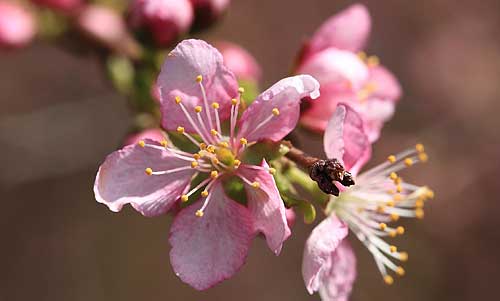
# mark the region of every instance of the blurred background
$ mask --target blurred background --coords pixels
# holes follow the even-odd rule
[[[106,76],[96,55],[72,53],[51,43],[37,42],[19,51],[0,52],[0,186],[2,205],[0,224],[1,249],[0,300],[265,300],[319,300],[319,296],[308,296],[301,277],[301,261],[304,242],[312,228],[299,220],[293,228],[294,235],[285,243],[281,256],[275,257],[260,238],[254,241],[246,264],[235,277],[205,292],[197,292],[176,278],[169,264],[167,239],[171,217],[145,218],[127,206],[120,214],[114,214],[95,201],[92,189],[95,173],[106,155],[119,147],[130,128],[132,117],[124,97],[115,92]],[[492,300],[497,298],[495,288],[500,281],[500,185],[500,117],[500,2],[496,0],[471,1],[431,0],[425,1],[372,0],[359,2],[367,4],[373,19],[373,29],[367,52],[378,55],[382,63],[396,74],[403,86],[404,95],[392,120],[386,124],[380,139],[375,145],[372,164],[380,162],[387,156],[417,142],[424,143],[430,156],[429,164],[413,167],[402,175],[411,182],[429,185],[436,192],[436,198],[428,204],[424,221],[405,222],[406,234],[398,240],[399,249],[409,250],[410,260],[406,265],[407,275],[390,287],[384,284],[370,255],[358,241],[351,239],[358,256],[358,276],[351,300]],[[247,48],[263,66],[263,89],[289,73],[295,56],[303,41],[328,17],[353,2],[337,0],[251,0],[233,0],[224,19],[209,31],[197,36],[210,41],[223,39],[235,42]],[[304,150],[317,155],[322,155],[321,139],[303,130],[300,135]]]

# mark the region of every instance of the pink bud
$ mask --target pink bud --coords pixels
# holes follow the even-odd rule
[[[0,48],[18,48],[24,46],[32,40],[36,31],[34,18],[30,12],[23,7],[15,3],[10,2],[0,1]]]
[[[189,0],[134,0],[130,7],[130,22],[132,27],[137,29],[143,28],[150,32],[155,42],[159,46],[169,46],[182,35],[188,31],[193,21],[193,8]]]
[[[140,51],[140,47],[135,41],[127,30],[126,25],[121,15],[114,10],[105,6],[95,5],[88,5],[81,10],[78,16],[77,23],[82,32],[99,43],[108,48],[134,58],[139,56]]]
[[[43,6],[63,12],[68,13],[76,11],[78,8],[82,7],[83,3],[86,0],[30,0],[33,2],[41,6]]]
[[[216,48],[222,53],[225,65],[234,73],[239,80],[247,80],[254,81],[258,82],[261,77],[261,68],[254,57],[246,50],[238,45],[228,42],[216,42],[215,44]]]
[[[290,208],[287,208],[285,212],[287,223],[288,227],[291,228],[294,226],[296,219],[296,215],[294,209]]]
[[[143,131],[136,134],[129,135],[126,139],[124,145],[128,145],[137,143],[142,140],[149,139],[151,139],[158,142],[165,140],[165,137],[163,133],[160,129],[156,128],[151,128],[153,129],[149,129],[143,130]]]
[[[230,3],[230,0],[190,0],[193,5],[195,14],[195,28],[201,28],[206,27],[210,25],[216,21],[225,11]]]

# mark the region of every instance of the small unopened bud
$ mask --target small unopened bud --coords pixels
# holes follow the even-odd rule
[[[228,42],[224,41],[215,43],[215,46],[221,53],[223,55],[224,63],[235,75],[239,80],[243,80],[248,81],[257,82],[260,80],[262,72],[260,66],[257,62],[255,58],[245,49],[238,45]]]
[[[202,29],[211,25],[216,21],[223,15],[227,8],[230,3],[230,0],[190,0],[193,6],[195,18],[193,27],[197,30]]]
[[[355,184],[351,174],[345,170],[341,163],[336,159],[330,159],[326,160],[319,160],[312,164],[310,168],[310,178],[316,181],[319,187],[323,192],[337,196],[339,195],[339,190],[334,182],[338,182],[345,186],[350,186]]]
[[[129,20],[131,25],[134,29],[143,29],[151,35],[157,46],[168,47],[181,36],[188,31],[193,20],[193,8],[189,0],[134,0],[130,7],[130,16]]]
[[[1,1],[0,4],[0,48],[19,48],[29,43],[34,37],[36,30],[34,18],[32,14],[29,11],[19,4],[12,2]]]

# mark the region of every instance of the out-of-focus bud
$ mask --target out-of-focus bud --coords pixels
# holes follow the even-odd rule
[[[163,133],[160,129],[156,128],[151,128],[153,129],[147,129],[135,134],[129,135],[126,139],[124,145],[128,145],[137,143],[142,140],[149,139],[159,142],[165,141],[165,137]]]
[[[125,22],[120,14],[114,10],[105,6],[95,5],[87,5],[80,12],[77,20],[78,26],[84,34],[106,47],[128,57],[136,59],[140,56],[141,49],[139,45],[127,30]]]
[[[85,0],[32,0],[32,2],[41,6],[43,6],[56,10],[66,13],[70,13],[74,12],[83,6]]]
[[[0,48],[18,48],[24,46],[32,40],[36,32],[36,27],[34,19],[31,13],[23,7],[17,4],[12,2],[0,1]]]
[[[261,68],[254,57],[246,50],[238,45],[228,42],[224,41],[222,42],[216,42],[215,46],[221,53],[223,55],[224,63],[236,76],[238,80],[259,82],[261,75]]]
[[[195,16],[194,25],[192,26],[196,29],[202,29],[212,24],[219,18],[223,15],[227,8],[230,3],[230,0],[190,0],[193,5]]]
[[[130,10],[130,24],[135,29],[143,29],[150,34],[158,46],[167,47],[177,40],[182,35],[188,31],[193,21],[193,8],[189,0],[134,0],[131,5]]]
[[[288,227],[291,228],[294,226],[296,220],[296,216],[295,211],[291,208],[287,208],[289,209],[286,209],[285,213]]]

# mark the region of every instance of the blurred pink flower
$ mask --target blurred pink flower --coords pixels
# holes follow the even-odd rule
[[[39,5],[48,7],[62,12],[69,13],[75,12],[77,9],[81,8],[84,4],[85,0],[30,0],[33,2]]]
[[[143,28],[150,32],[157,45],[167,47],[188,31],[193,21],[193,8],[189,0],[134,0],[130,6],[130,23],[132,27],[136,29]]]
[[[198,28],[202,28],[206,27],[210,25],[219,19],[224,13],[229,5],[231,1],[229,0],[190,0],[194,8],[195,18],[195,26]]]
[[[168,130],[176,130],[201,150],[193,154],[179,150],[162,141],[144,140],[109,155],[101,166],[96,178],[94,190],[97,201],[105,204],[113,211],[119,211],[123,205],[129,203],[145,216],[154,216],[167,212],[178,200],[185,201],[202,189],[201,198],[193,204],[183,209],[176,215],[170,233],[171,253],[171,263],[177,276],[198,290],[204,290],[232,276],[243,265],[252,239],[258,231],[266,236],[267,244],[275,254],[279,254],[283,243],[291,234],[287,224],[284,205],[272,175],[274,169],[269,167],[264,159],[259,166],[240,162],[242,152],[250,145],[264,139],[279,141],[294,128],[298,120],[301,99],[307,96],[313,98],[319,97],[319,83],[309,75],[300,75],[283,79],[261,94],[242,114],[238,121],[241,93],[234,75],[223,63],[222,54],[202,40],[184,40],[167,57],[157,82],[161,92],[162,127]],[[243,182],[246,191],[248,206],[243,206],[225,195],[222,179],[237,177]],[[190,190],[192,177],[205,174],[206,178]],[[228,119],[230,123],[229,135],[223,135],[220,122]],[[192,133],[199,136],[203,142],[194,139]]]
[[[86,5],[79,13],[77,19],[77,23],[82,32],[84,33],[92,39],[100,43],[104,46],[108,48],[128,56],[134,57],[138,57],[140,53],[140,47],[135,41],[127,30],[125,22],[120,14],[116,11],[108,7],[100,5]]]
[[[245,80],[249,81],[256,82],[260,81],[262,72],[260,66],[256,60],[247,50],[240,46],[236,44],[230,42],[224,41],[215,43],[215,45],[219,50],[223,56],[224,60],[224,64],[232,71],[239,80]]]
[[[306,243],[303,260],[303,276],[309,294],[318,290],[323,300],[347,300],[355,277],[355,258],[347,242],[342,242],[349,228],[368,249],[372,254],[386,283],[391,285],[394,280],[388,269],[400,276],[404,275],[404,269],[396,265],[392,260],[407,261],[408,253],[398,251],[396,247],[388,244],[382,238],[404,234],[404,228],[400,226],[389,226],[389,222],[396,222],[400,217],[413,218],[422,218],[424,201],[433,197],[433,192],[425,186],[418,186],[404,182],[396,173],[419,162],[425,162],[427,158],[422,145],[418,144],[415,148],[406,150],[396,155],[389,156],[387,161],[357,176],[353,186],[343,188],[339,197],[331,196],[326,212],[329,216],[314,229]],[[339,160],[355,176],[370,157],[371,145],[365,132],[362,118],[355,110],[344,104],[340,104],[329,122],[324,135],[324,146],[327,157]]]
[[[165,140],[165,136],[163,132],[159,129],[157,128],[153,128],[151,129],[147,129],[135,134],[130,135],[126,138],[125,143],[125,145],[129,145],[138,143],[140,141],[148,139],[158,142],[161,142]]]
[[[308,108],[302,113],[301,123],[312,130],[324,131],[329,119],[339,102],[349,103],[362,116],[369,139],[372,143],[377,140],[384,122],[391,118],[394,112],[395,102],[401,97],[401,88],[395,77],[384,67],[379,64],[378,58],[374,56],[368,57],[363,53],[355,54],[363,48],[369,35],[371,24],[370,16],[365,6],[359,4],[355,4],[327,20],[316,32],[303,48],[299,59],[297,73],[310,74],[319,79],[322,89],[322,97],[317,101],[310,103]]]
[[[14,2],[0,1],[0,48],[18,48],[26,45],[32,40],[36,32],[36,26],[34,18],[30,12],[20,5]]]

